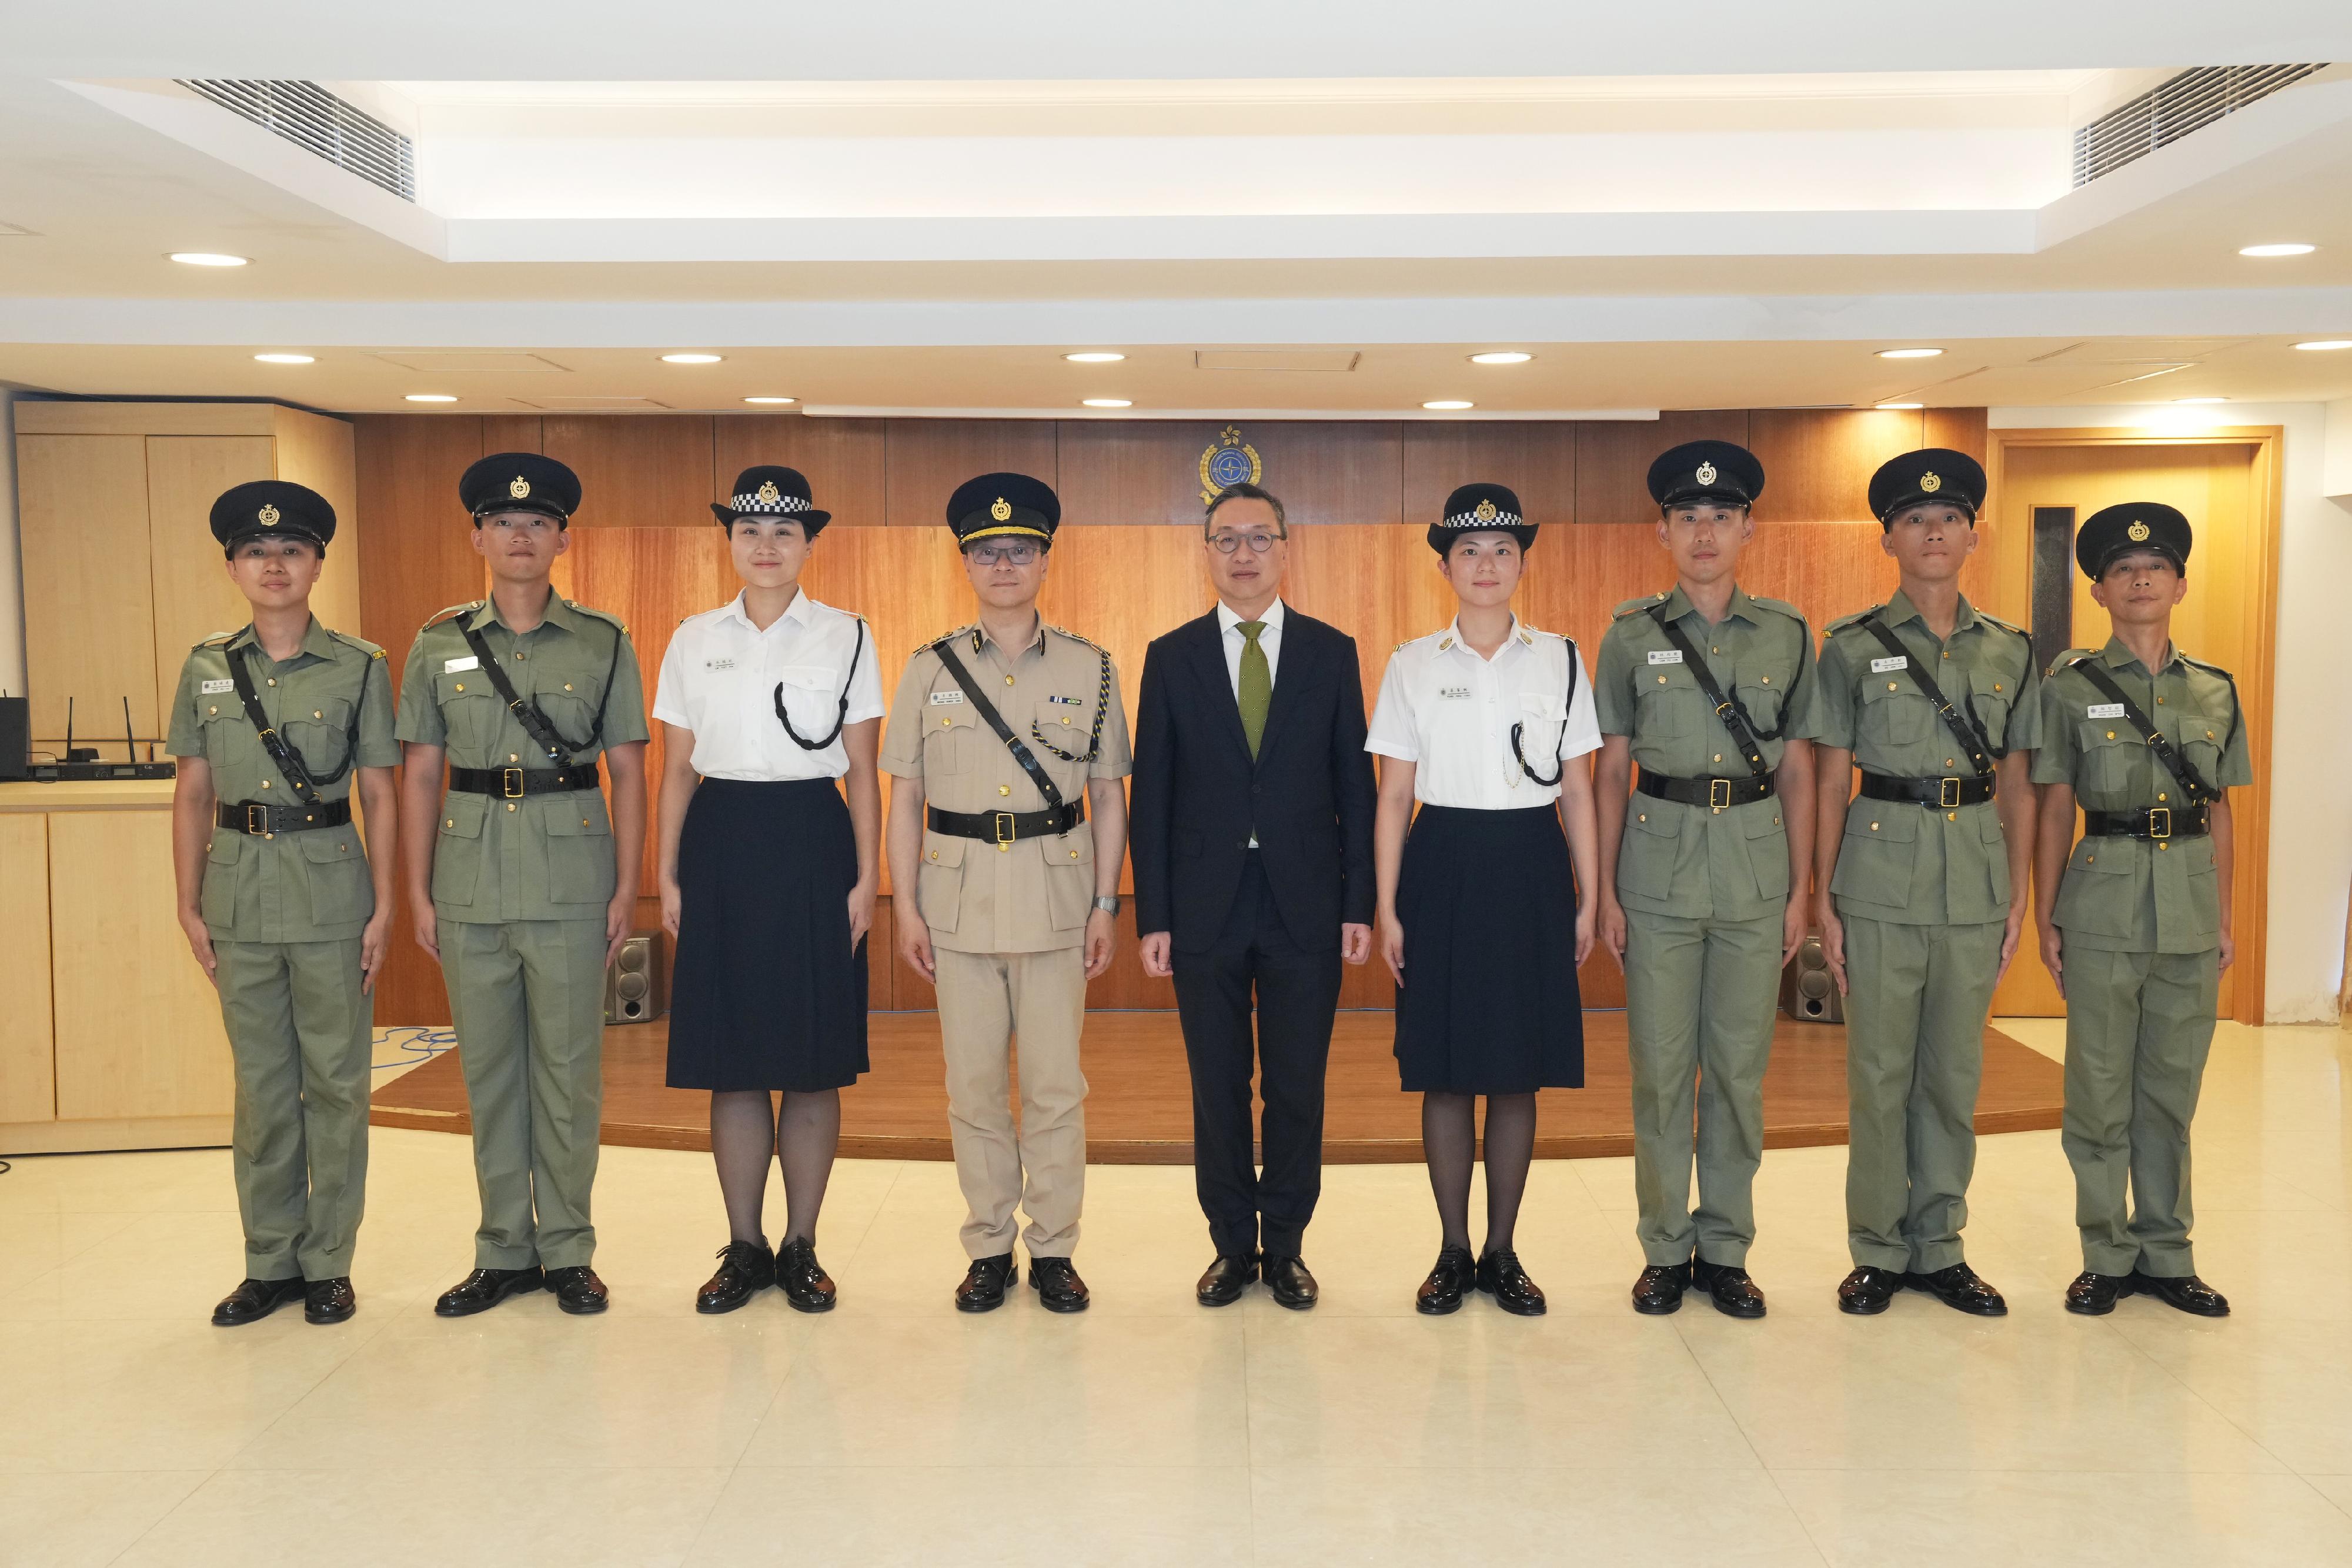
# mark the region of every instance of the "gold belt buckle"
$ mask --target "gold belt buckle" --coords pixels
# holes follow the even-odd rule
[[[500,768],[502,795],[504,799],[512,800],[522,798],[525,793],[524,770],[518,767],[508,767]]]
[[[1727,809],[1732,802],[1732,781],[1725,779],[1709,779],[1709,803],[1712,811],[1718,813]]]
[[[248,835],[265,835],[268,832],[266,803],[249,802],[244,808],[246,821],[244,830]]]
[[[2147,817],[2148,836],[2153,840],[2168,840],[2172,835],[2171,812],[2168,807],[2161,806],[2148,809]],[[2161,818],[2161,828],[2158,825]]]
[[[1939,779],[1939,794],[1938,806],[1942,809],[1956,808],[1961,804],[1961,791],[1962,780],[1956,777],[1946,777]]]
[[[1009,852],[1009,846],[1017,838],[1013,812],[999,810],[992,813],[993,840],[1000,852]]]

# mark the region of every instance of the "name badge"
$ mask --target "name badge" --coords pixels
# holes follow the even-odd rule
[[[235,682],[230,679],[208,679],[201,682],[201,691],[203,695],[214,695],[234,691]]]
[[[1440,687],[1436,695],[1443,700],[1468,700],[1472,695],[1472,689],[1466,686]]]
[[[2124,716],[2124,705],[2117,703],[2106,703],[2087,706],[2087,717],[2095,719],[2119,718]]]
[[[929,703],[933,706],[961,705],[965,701],[964,695],[960,689],[948,691],[934,691],[929,695]]]
[[[478,656],[468,655],[445,661],[445,673],[455,673],[478,669],[479,665]]]
[[[732,657],[705,660],[705,670],[715,672],[730,670],[736,667],[736,662]]]
[[[1677,648],[1669,650],[1652,650],[1647,654],[1648,664],[1652,665],[1680,664],[1684,663],[1683,652]]]
[[[1872,659],[1871,669],[1874,674],[1906,669],[1908,664],[1907,655],[1895,655]]]

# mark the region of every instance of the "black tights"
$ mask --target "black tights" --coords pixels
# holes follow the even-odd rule
[[[1445,1247],[1469,1249],[1468,1207],[1475,1145],[1475,1095],[1429,1091],[1424,1093],[1422,1122],[1425,1155]],[[1537,1114],[1535,1093],[1488,1094],[1486,1129],[1486,1229],[1485,1253],[1512,1249],[1517,1218],[1531,1166]]]
[[[815,1092],[782,1092],[779,1110],[765,1091],[716,1092],[711,1096],[710,1126],[714,1160],[733,1239],[763,1242],[762,1210],[768,1168],[772,1157],[782,1165],[787,1207],[786,1229],[780,1241],[812,1240],[841,1130],[838,1090]]]

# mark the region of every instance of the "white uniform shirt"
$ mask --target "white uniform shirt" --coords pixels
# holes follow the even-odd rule
[[[841,777],[847,772],[847,755],[838,737],[820,750],[805,750],[788,735],[775,714],[777,686],[795,731],[812,741],[834,731],[845,683],[849,692],[845,725],[879,717],[886,712],[876,647],[855,616],[815,602],[804,591],[763,632],[744,613],[742,594],[728,605],[688,618],[671,637],[659,674],[653,717],[693,732],[693,767],[703,777],[751,781],[773,781]]]
[[[1369,729],[1366,750],[1415,763],[1415,799],[1426,805],[1478,810],[1528,809],[1554,802],[1561,789],[1529,779],[1512,751],[1512,727],[1520,726],[1519,747],[1528,768],[1547,777],[1555,773],[1556,758],[1575,759],[1602,746],[1591,681],[1572,641],[1526,628],[1515,617],[1505,643],[1491,661],[1480,657],[1462,637],[1458,624],[1404,644],[1390,659]]]
[[[1238,702],[1241,660],[1247,640],[1238,629],[1242,619],[1220,600],[1215,610],[1230,685]],[[1277,679],[1285,606],[1277,597],[1264,613],[1257,644],[1266,658],[1270,681]]]

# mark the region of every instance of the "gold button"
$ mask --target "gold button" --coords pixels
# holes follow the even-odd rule
[[[264,836],[265,840],[274,840],[274,832],[265,832]]]
[[[1014,677],[1009,674],[1004,677],[1004,684],[1009,686],[1015,685]]]
[[[1870,830],[1873,831],[1878,831],[1880,828],[1880,824],[1874,821],[1870,824]]]
[[[2116,732],[2112,731],[2107,731],[2105,737],[2108,740],[2116,738]]]
[[[1768,674],[1759,676],[1759,684],[1764,685],[1769,685],[1770,678]]]
[[[261,788],[265,789],[271,788],[270,781],[265,780],[261,783]]]
[[[1719,654],[1720,651],[1719,646],[1712,646],[1709,651],[1713,653]]]
[[[519,762],[519,756],[516,754],[509,754],[509,763]]]
[[[348,844],[339,845],[339,852],[347,853],[350,846]]]
[[[1954,758],[1947,758],[1946,767],[1951,767],[1956,765]]]
[[[567,692],[572,691],[573,687],[571,683],[565,683],[563,688]]]
[[[1889,682],[1886,689],[1891,692],[1897,690],[1896,683]]]
[[[1662,674],[1657,677],[1657,683],[1661,685],[1666,684],[1667,677]]]
[[[1078,852],[1072,850],[1068,852],[1070,859],[1075,860],[1078,858]]]
[[[1061,722],[1064,727],[1068,727],[1071,721],[1067,716],[1062,717]]]
[[[322,710],[314,710],[314,719],[323,719],[323,715]]]
[[[2160,851],[2168,852],[2169,846],[2168,842],[2158,843],[2158,847]]]
[[[506,804],[506,810],[510,813],[516,810],[516,806],[512,801]]]
[[[2159,792],[2159,803],[2168,800],[2168,797],[2167,793],[2163,792]]]
[[[1009,796],[1010,792],[1009,786],[1001,785],[999,788],[1000,796]]]
[[[1997,693],[2003,689],[2001,683],[1996,682],[1993,688]]]
[[[952,719],[943,716],[940,722],[943,727],[950,727]]]
[[[513,654],[513,658],[517,661],[521,661],[527,659],[527,653],[520,650],[517,650]]]
[[[2208,740],[2214,738],[2214,732],[2209,729],[2206,733]]]
[[[1010,848],[1010,842],[999,842],[996,847],[1000,852],[1004,852],[1009,853]]]
[[[581,824],[583,828],[591,825],[591,819],[581,819]]]
[[[2085,856],[2085,865],[2095,863],[2095,856]]]
[[[1948,821],[1956,821],[1957,816],[1957,812],[1948,812]]]
[[[938,861],[938,852],[935,849],[929,852],[929,859],[934,862]]]
[[[217,706],[213,706],[208,708],[208,713],[213,716],[216,716],[219,711]]]
[[[1774,825],[1778,826],[1781,825],[1781,819],[1777,815],[1774,820]]]
[[[454,819],[445,819],[445,826],[454,828]]]
[[[1721,754],[1714,754],[1712,760],[1717,763],[1720,763],[1722,759]]]
[[[1640,813],[1637,820],[1645,823],[1647,820],[1646,813]]]
[[[454,689],[458,693],[463,693],[465,689],[464,683],[457,683]]]
[[[267,681],[268,685],[274,687],[278,684],[275,677],[269,677]]]
[[[2166,700],[2159,695],[2156,699],[2158,706],[2163,706]]]
[[[1948,661],[1949,657],[1948,650],[1940,654],[1943,659]]]

